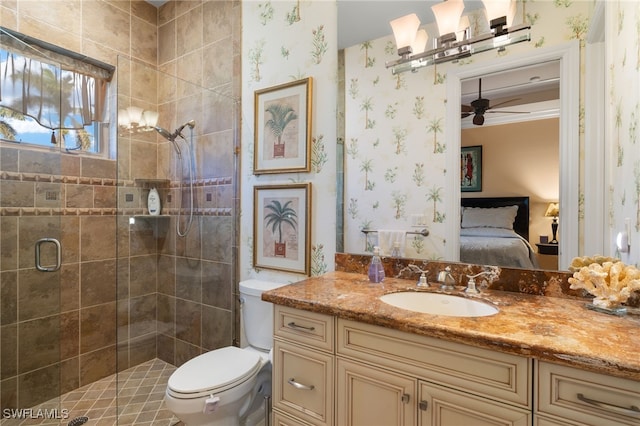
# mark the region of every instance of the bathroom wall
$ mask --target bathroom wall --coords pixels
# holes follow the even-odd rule
[[[129,214],[139,214],[144,208],[146,189],[136,178],[162,178],[170,181],[162,196],[172,195],[173,204],[178,198],[176,167],[167,145],[155,132],[130,138],[118,138],[114,129],[111,135],[111,157],[104,158],[26,150],[20,153],[11,144],[0,147],[1,180],[0,193],[0,342],[0,406],[25,408],[156,356],[178,365],[203,351],[230,344],[234,331],[235,237],[237,176],[234,168],[237,118],[231,98],[239,96],[240,5],[234,1],[170,2],[159,10],[144,1],[45,2],[20,0],[0,3],[1,25],[119,67],[114,83],[120,91],[111,101],[112,108],[140,102],[145,108],[159,107],[161,126],[171,128],[193,117],[196,121],[196,219],[187,239],[175,237],[175,209],[165,197],[166,207],[174,217],[155,223],[141,219],[130,225]],[[63,246],[63,269],[45,283],[32,268],[33,240],[46,232],[61,239]],[[56,191],[60,197],[57,206],[44,202],[44,191]]]
[[[280,184],[310,182],[312,186],[310,225],[311,239],[309,247],[311,275],[319,275],[334,268],[336,217],[336,113],[337,91],[337,10],[335,1],[284,1],[270,2],[244,1],[242,5],[243,34],[242,43],[242,150],[241,227],[240,278],[257,277],[285,283],[301,280],[303,275],[290,273],[275,269],[255,268],[253,264],[253,247],[260,242],[253,241],[254,220],[253,189],[255,185]],[[313,77],[311,151],[311,171],[307,173],[282,173],[257,176],[253,174],[254,134],[254,91],[301,79]]]
[[[609,2],[605,1],[605,42],[607,79],[605,83],[606,110],[604,142],[606,147],[604,154],[608,160],[607,185],[609,200],[607,212],[609,223],[609,245],[611,252],[615,252],[616,235],[627,227],[630,233],[630,251],[626,253],[616,253],[627,263],[638,265],[640,261],[640,154],[637,147],[640,136],[638,122],[640,118],[640,40],[637,36],[640,25],[640,3],[633,1],[621,1]]]

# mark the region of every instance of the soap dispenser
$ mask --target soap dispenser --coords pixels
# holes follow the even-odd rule
[[[149,215],[159,215],[161,208],[160,198],[157,190],[155,187],[150,189],[148,197],[148,201],[147,206]]]
[[[379,247],[375,246],[374,249],[372,258],[368,268],[368,275],[370,282],[375,283],[379,283],[383,281],[385,274],[382,262],[380,256],[380,251]]]

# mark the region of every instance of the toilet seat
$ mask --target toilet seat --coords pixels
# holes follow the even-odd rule
[[[192,399],[219,393],[237,386],[253,377],[261,368],[264,363],[258,353],[241,349],[234,346],[230,346],[202,354],[190,360],[178,368],[169,378],[167,388],[167,393],[176,399]]]

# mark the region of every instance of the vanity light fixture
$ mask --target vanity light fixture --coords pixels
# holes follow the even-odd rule
[[[147,132],[153,130],[157,124],[159,112],[148,110],[144,110],[138,107],[130,106],[129,108],[118,110],[118,126],[122,134],[130,133],[128,134],[143,132]]]
[[[472,37],[470,31],[468,17],[462,17],[464,6],[463,0],[446,0],[431,7],[436,19],[439,35],[434,42],[435,47],[425,51],[413,50],[414,42],[418,37],[420,22],[416,14],[411,14],[392,20],[391,24],[400,58],[386,63],[386,68],[391,68],[393,74],[416,70],[423,67],[435,64],[458,60],[476,53],[494,49],[504,50],[505,46],[531,40],[530,24],[512,25],[516,10],[516,0],[482,0],[485,7],[485,11],[490,28],[489,32]]]

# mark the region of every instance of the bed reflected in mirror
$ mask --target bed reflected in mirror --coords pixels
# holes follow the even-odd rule
[[[532,269],[538,269],[539,265],[535,250],[529,242],[529,197],[500,197],[488,198],[461,198],[460,252],[460,262]]]

